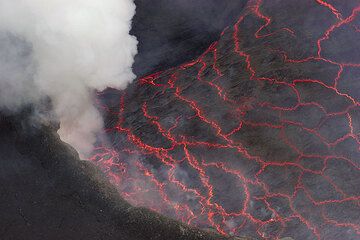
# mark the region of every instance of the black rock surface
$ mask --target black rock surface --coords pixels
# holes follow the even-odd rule
[[[0,194],[1,198],[0,207],[0,240],[57,240],[72,239],[97,240],[101,239],[134,240],[196,239],[200,240],[217,239],[226,239],[213,233],[207,233],[187,226],[161,216],[144,208],[135,208],[122,199],[114,187],[110,185],[101,172],[90,162],[80,160],[75,150],[61,141],[54,126],[47,126],[35,125],[28,119],[27,114],[20,114],[16,116],[6,116],[2,114],[0,120]]]
[[[135,16],[133,20],[133,27],[130,33],[136,36],[139,42],[138,48],[139,54],[135,57],[134,72],[139,76],[152,72],[166,69],[176,66],[199,56],[212,42],[216,40],[224,28],[235,23],[247,0],[163,0],[134,0],[137,7]]]

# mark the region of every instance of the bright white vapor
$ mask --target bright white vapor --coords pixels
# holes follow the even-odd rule
[[[137,39],[129,34],[131,27],[131,20],[135,13],[135,5],[132,0],[0,0],[0,107],[15,110],[19,109],[25,104],[31,103],[36,105],[40,99],[46,96],[50,97],[55,113],[60,123],[59,133],[62,139],[76,148],[84,156],[91,151],[97,134],[102,130],[103,124],[102,117],[94,105],[93,90],[102,90],[108,87],[124,89],[135,77],[132,71],[132,66],[137,49]]]

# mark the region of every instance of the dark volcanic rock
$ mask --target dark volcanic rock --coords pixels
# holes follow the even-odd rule
[[[53,127],[47,126],[35,126],[23,115],[8,117],[1,115],[0,124],[0,194],[1,198],[0,209],[0,236],[1,240],[86,239],[147,240],[190,239],[206,240],[213,239],[225,239],[224,237],[194,229],[161,216],[144,208],[135,208],[121,198],[115,188],[111,186],[99,171],[90,162],[79,160],[78,155],[71,147],[61,142]]]
[[[247,1],[247,0],[188,0],[158,0],[154,1],[144,0],[135,0],[137,8],[135,16],[133,20],[133,28],[130,33],[135,35],[139,42],[138,48],[139,53],[135,58],[135,63],[133,67],[135,74],[140,76],[150,72],[168,69],[176,66],[199,56],[212,42],[216,40],[225,27],[234,24]]]

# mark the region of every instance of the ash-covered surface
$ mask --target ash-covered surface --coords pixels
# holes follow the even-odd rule
[[[102,239],[131,240],[163,240],[174,239],[195,240],[226,239],[215,234],[194,229],[165,218],[146,209],[133,207],[122,199],[114,187],[110,185],[106,179],[92,163],[80,160],[77,153],[72,148],[61,141],[56,133],[56,128],[48,126],[33,125],[26,114],[8,117],[2,114],[0,121],[0,194],[1,198],[0,207],[0,240],[56,240],[71,239],[98,240]]]
[[[291,237],[297,240],[329,239],[360,240],[360,154],[359,150],[360,120],[359,92],[360,88],[360,6],[358,1],[271,0],[265,1],[251,1],[235,25],[226,29],[221,37],[199,58],[175,68],[142,78],[123,92],[111,91],[104,93],[102,107],[107,115],[107,131],[112,143],[100,145],[92,159],[98,164],[118,188],[121,195],[134,205],[145,206],[166,215],[201,228],[212,229],[224,234],[269,239]]]

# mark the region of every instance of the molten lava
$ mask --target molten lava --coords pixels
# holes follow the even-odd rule
[[[360,5],[341,3],[342,1],[309,0],[303,1],[251,1],[234,26],[224,30],[219,41],[215,42],[199,58],[178,67],[144,77],[138,80],[134,91],[127,90],[114,95],[104,94],[102,106],[108,116],[106,132],[113,141],[111,146],[104,144],[97,148],[91,160],[98,164],[118,188],[121,195],[134,205],[147,207],[166,215],[199,227],[216,229],[219,233],[268,239],[290,236],[296,239],[340,239],[360,239],[360,114],[359,93],[360,59],[355,46],[340,46],[349,35],[359,40]],[[297,17],[302,14],[304,20],[300,23]]]

